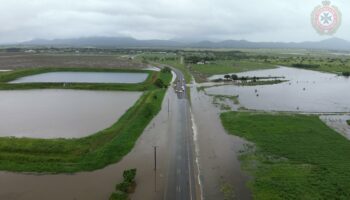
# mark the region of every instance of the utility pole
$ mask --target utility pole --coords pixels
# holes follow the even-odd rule
[[[157,183],[157,146],[154,146],[154,173],[155,171],[154,176],[154,184],[155,192],[157,192],[157,185],[156,187]]]

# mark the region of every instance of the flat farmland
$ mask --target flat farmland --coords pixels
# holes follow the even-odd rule
[[[22,53],[12,53],[0,52],[0,69],[13,69],[35,67],[92,67],[115,68],[139,68],[146,67],[140,62],[132,61],[127,58],[123,58],[118,55],[108,55],[104,54],[100,55],[80,54],[44,54]]]

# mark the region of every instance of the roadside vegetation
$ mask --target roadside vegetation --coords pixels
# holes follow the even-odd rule
[[[62,84],[7,84],[6,82],[25,75],[34,74],[50,71],[53,69],[31,69],[33,70],[16,71],[0,75],[0,89],[31,89],[48,88],[67,89],[132,90],[145,91],[140,98],[117,122],[110,127],[89,136],[77,139],[42,139],[22,138],[6,137],[0,138],[0,170],[26,172],[70,173],[81,171],[90,171],[102,168],[112,163],[117,162],[133,148],[137,139],[142,133],[145,128],[153,118],[160,111],[162,102],[168,85],[172,78],[172,74],[168,72],[147,72],[151,74],[145,83],[135,84],[73,84],[65,88]],[[88,69],[95,71],[110,71],[110,69]],[[156,80],[160,80],[163,84],[161,88],[156,84]],[[83,69],[70,69],[75,71],[79,71]],[[59,71],[67,71],[67,69],[62,70]]]
[[[249,184],[252,190],[254,198],[259,200],[282,199],[350,199],[350,162],[349,158],[350,150],[350,142],[338,133],[328,127],[316,116],[311,115],[279,114],[256,113],[242,112],[229,112],[221,114],[221,120],[226,130],[230,133],[246,139],[251,143],[247,144],[240,158],[244,169],[248,171],[254,177]]]
[[[152,53],[145,53],[141,55],[138,56],[138,59],[141,59],[142,62],[146,64],[150,63],[156,65],[161,65],[170,66],[175,68],[181,71],[184,75],[186,83],[190,83],[192,78],[192,76],[188,67],[184,61],[183,56],[180,54],[172,53],[158,52],[154,52]]]
[[[120,183],[116,185],[116,192],[112,193],[112,194],[109,199],[110,200],[129,200],[129,194],[133,193],[135,189],[136,185],[135,179],[136,175],[136,169],[131,169],[129,170],[125,170],[123,173],[123,182]]]
[[[350,76],[350,72],[342,72],[342,76],[349,77]]]
[[[349,126],[350,126],[350,120],[348,120],[346,121]]]

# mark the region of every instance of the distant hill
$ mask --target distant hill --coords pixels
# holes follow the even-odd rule
[[[168,40],[138,40],[133,38],[121,37],[87,37],[89,38],[66,39],[59,39],[49,40],[37,39],[21,43],[19,45],[34,46],[55,46],[60,47],[64,46],[75,47],[103,47],[112,48],[143,47],[179,47],[183,45],[182,43],[174,41]]]
[[[94,47],[117,48],[134,48],[138,47],[149,48],[234,48],[249,49],[264,48],[279,49],[283,48],[292,49],[313,49],[336,50],[350,50],[350,42],[342,39],[336,38],[329,39],[316,42],[285,43],[281,42],[252,42],[244,40],[227,40],[218,42],[204,41],[192,43],[190,42],[182,42],[171,40],[138,40],[133,38],[121,37],[87,37],[89,38],[66,39],[45,40],[37,39],[21,43],[18,45],[33,46],[44,46],[67,47]]]

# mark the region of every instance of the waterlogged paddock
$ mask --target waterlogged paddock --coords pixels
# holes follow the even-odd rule
[[[72,90],[33,90],[25,91],[18,90],[14,91],[0,91],[0,137],[9,136],[20,137],[43,138],[76,138],[86,136],[108,127],[117,121],[119,117],[123,115],[137,100],[141,96],[142,92],[116,92],[94,91]]]
[[[239,76],[276,77],[284,76],[288,82],[272,85],[248,86],[240,86],[228,85],[209,88],[205,90],[210,94],[221,95],[239,95],[239,100],[242,106],[251,109],[261,110],[288,111],[321,112],[350,112],[350,94],[348,91],[350,87],[350,78],[348,78],[328,73],[324,73],[308,70],[283,67],[275,69],[254,71],[241,73],[236,74]],[[222,75],[218,75],[211,78],[222,78]]]
[[[36,75],[26,76],[13,81],[10,83],[140,83],[145,81],[148,77],[148,73],[137,73],[115,72],[50,72],[46,73],[38,74]]]

